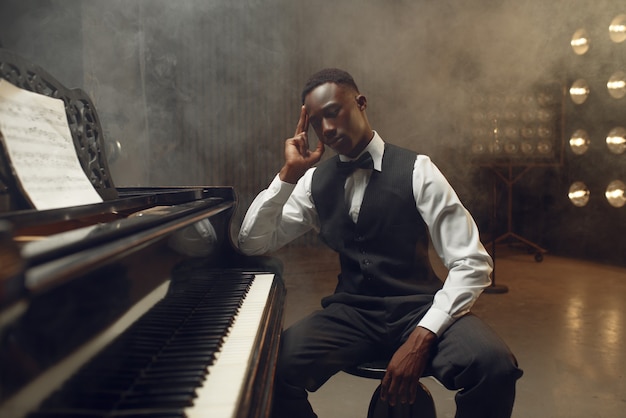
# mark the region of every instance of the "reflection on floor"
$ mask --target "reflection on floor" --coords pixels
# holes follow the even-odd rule
[[[517,387],[518,394],[513,416],[517,418],[583,418],[597,417],[614,418],[626,416],[626,383],[624,375],[626,364],[626,269],[559,257],[547,254],[542,262],[536,263],[533,256],[516,249],[498,247],[496,263],[496,284],[507,286],[508,292],[503,294],[487,293],[482,295],[473,310],[495,329],[511,347],[525,373]],[[286,248],[275,254],[285,265],[285,281],[288,290],[285,327],[318,306],[320,298],[332,292],[336,281],[337,263],[334,254],[325,249],[313,248]],[[378,382],[340,373],[309,398],[320,418],[365,418],[369,400]],[[455,417],[454,394],[432,379],[428,378],[423,381],[434,397],[439,418]],[[437,273],[443,277],[445,272],[441,265],[436,265]]]

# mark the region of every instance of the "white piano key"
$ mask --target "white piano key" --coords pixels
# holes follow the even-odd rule
[[[245,377],[250,365],[254,344],[261,325],[262,316],[271,290],[274,279],[274,274],[257,274],[227,335],[221,349],[216,355],[216,361],[207,368],[207,377],[202,387],[197,390],[197,396],[193,406],[184,411],[189,418],[234,418],[242,395],[242,389],[245,383]]]

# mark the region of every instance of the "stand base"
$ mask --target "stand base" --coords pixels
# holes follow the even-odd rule
[[[493,242],[493,246],[497,243],[505,242],[509,242],[513,239],[527,246],[530,250],[535,249],[535,261],[539,262],[543,261],[543,255],[547,253],[547,250],[532,242],[519,235],[509,231],[497,238]]]
[[[494,284],[484,289],[484,293],[500,294],[507,293],[508,291],[508,287],[503,285],[498,285]]]

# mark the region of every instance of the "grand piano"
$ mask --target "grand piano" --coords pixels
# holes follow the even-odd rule
[[[243,257],[231,243],[229,228],[238,199],[232,187],[166,187],[122,188],[114,186],[104,153],[102,131],[96,110],[86,93],[78,89],[67,89],[43,69],[7,50],[0,49],[0,77],[20,88],[62,100],[81,167],[103,200],[99,203],[36,211],[21,189],[6,153],[0,150],[0,416],[4,418],[34,417],[265,417],[269,415],[275,365],[283,319],[284,290],[280,262],[270,257]]]

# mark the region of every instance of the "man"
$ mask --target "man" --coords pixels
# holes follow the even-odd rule
[[[239,247],[245,254],[256,255],[272,251],[312,229],[317,230],[323,242],[339,254],[341,269],[335,293],[322,300],[322,308],[283,331],[277,371],[273,416],[287,418],[316,417],[307,399],[307,391],[315,391],[339,370],[386,354],[390,360],[382,385],[381,397],[392,405],[414,402],[419,377],[432,375],[449,389],[456,390],[457,417],[490,418],[510,417],[515,395],[515,383],[522,373],[506,345],[480,320],[468,311],[484,288],[489,285],[492,261],[480,242],[477,227],[445,178],[427,157],[387,143],[371,128],[366,115],[367,102],[349,73],[336,69],[325,69],[312,76],[302,92],[302,108],[294,137],[285,140],[285,163],[269,187],[258,195],[246,214],[239,236]],[[428,260],[429,233],[433,245],[449,272],[443,284],[434,274]],[[317,147],[310,151],[307,134],[310,124],[319,138]],[[318,165],[327,145],[338,154]],[[364,161],[365,168],[348,167],[351,161]]]

